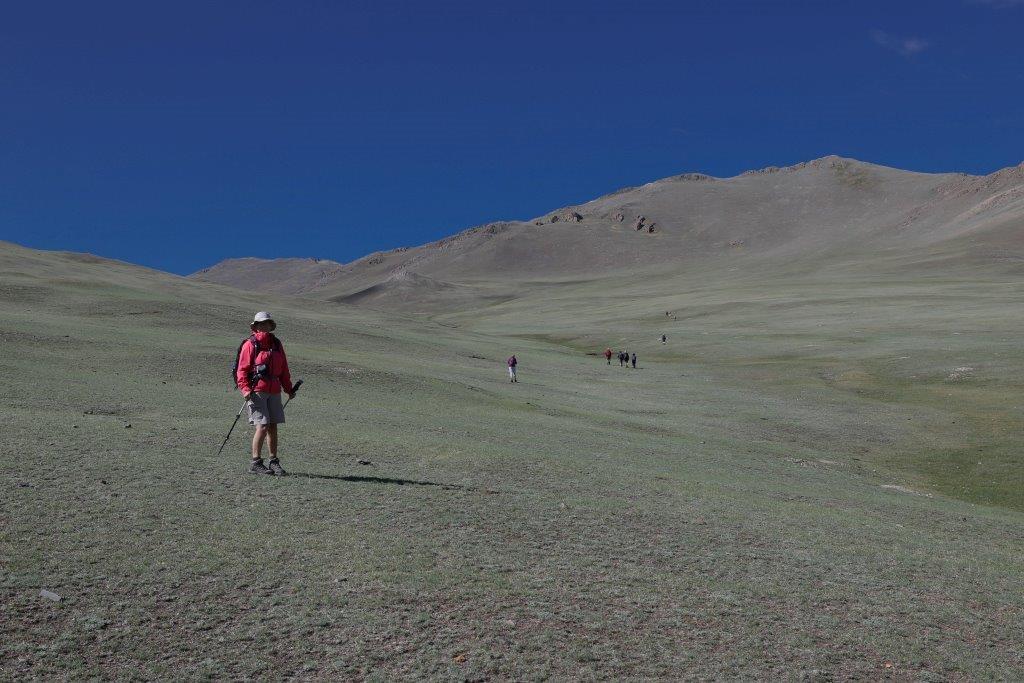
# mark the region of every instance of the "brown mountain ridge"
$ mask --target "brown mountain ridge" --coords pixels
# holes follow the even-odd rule
[[[566,206],[531,220],[493,222],[421,246],[374,253],[346,264],[316,259],[229,259],[189,276],[195,279],[253,290],[302,295],[366,305],[412,309],[457,308],[491,297],[503,298],[513,285],[673,272],[711,264],[756,264],[760,267],[859,261],[867,266],[897,257],[906,267],[935,268],[943,264],[1019,264],[1024,254],[1024,164],[983,176],[910,172],[833,155],[787,167],[770,167],[723,179],[692,172],[618,191],[579,205]]]

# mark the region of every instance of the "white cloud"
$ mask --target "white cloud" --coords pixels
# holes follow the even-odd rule
[[[880,30],[875,30],[871,32],[871,38],[875,44],[894,51],[906,57],[910,57],[922,52],[930,46],[929,41],[916,37],[899,37]]]

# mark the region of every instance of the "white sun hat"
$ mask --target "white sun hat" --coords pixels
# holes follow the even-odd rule
[[[273,319],[270,313],[266,311],[258,311],[254,316],[251,326],[261,322],[269,322],[273,325],[272,329],[276,329],[276,323]]]

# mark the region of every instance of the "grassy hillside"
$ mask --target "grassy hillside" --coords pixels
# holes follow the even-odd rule
[[[885,278],[795,264],[790,271],[665,273],[657,298],[640,279],[524,286],[519,299],[429,320],[316,301],[247,294],[127,266],[0,246],[0,330],[6,386],[1,422],[8,447],[0,511],[0,670],[2,677],[221,678],[298,676],[330,679],[665,678],[1014,680],[1023,676],[1020,467],[1012,443],[1020,428],[1020,316],[1021,283],[1005,273],[912,277],[897,263]],[[232,351],[254,309],[274,311],[296,376],[307,380],[282,429],[286,479],[248,476],[244,428],[219,459],[213,456],[241,400],[225,380]],[[593,354],[608,345],[638,351],[638,370],[610,367]],[[521,358],[520,384],[507,384],[502,361],[513,351]],[[39,597],[41,588],[60,594],[60,603]]]
[[[1000,269],[950,268],[943,275],[922,273],[901,259],[866,271],[854,255],[848,267],[792,261],[787,268],[735,271],[721,263],[683,273],[667,272],[551,286],[481,310],[438,317],[476,331],[547,340],[583,353],[610,347],[636,350],[655,375],[650,381],[666,390],[664,401],[681,404],[678,419],[697,420],[696,431],[738,435],[788,449],[792,457],[838,459],[864,472],[877,468],[905,484],[978,503],[1024,509],[1024,471],[1019,450],[1019,436],[1024,430],[1024,357],[1019,344],[1024,325],[1013,313],[1024,300],[1024,285],[1012,265]],[[715,388],[730,387],[735,391],[726,417],[721,406],[709,406],[672,383],[701,376]],[[657,343],[663,333],[670,344]]]

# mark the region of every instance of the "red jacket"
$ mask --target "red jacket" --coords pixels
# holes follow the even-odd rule
[[[283,345],[274,343],[274,335],[266,332],[258,332],[254,335],[259,345],[258,353],[251,342],[243,344],[236,373],[236,383],[243,395],[253,391],[277,394],[284,392],[290,394],[294,390]],[[249,378],[255,367],[261,364],[268,364],[267,378],[259,380],[253,387],[249,387]]]

